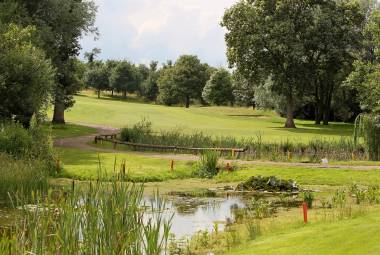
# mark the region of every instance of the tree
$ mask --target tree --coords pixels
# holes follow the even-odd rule
[[[352,70],[352,65],[355,59],[354,52],[362,48],[362,29],[365,19],[365,11],[361,8],[359,4],[346,1],[325,1],[320,3],[314,12],[312,25],[308,27],[305,37],[306,61],[306,65],[309,71],[305,75],[314,87],[313,95],[315,102],[315,116],[316,124],[320,124],[322,120],[324,125],[328,124],[330,119],[332,102],[335,92],[340,89],[343,82]]]
[[[178,90],[174,81],[175,70],[173,66],[169,67],[169,65],[161,70],[160,71],[158,76],[157,83],[159,89],[158,100],[159,102],[169,106],[180,103],[180,96]]]
[[[150,64],[148,75],[144,82],[141,84],[141,88],[140,89],[143,97],[148,100],[153,101],[157,100],[158,92],[158,86],[157,82],[158,78],[158,69],[157,71],[158,66],[158,62],[154,61],[153,60]]]
[[[271,75],[273,83],[273,89],[280,95],[286,97],[286,106],[287,110],[285,128],[295,128],[293,112],[294,110],[295,98],[299,97],[308,85],[305,75],[305,57],[304,38],[308,27],[312,25],[313,11],[315,7],[316,1],[310,0],[291,1],[291,0],[274,1],[268,0],[259,0],[253,1],[241,0],[225,12],[223,19],[222,24],[228,31],[225,37],[227,45],[227,55],[230,66],[234,68],[248,80],[258,84],[262,83]]]
[[[235,101],[240,105],[251,107],[255,108],[255,86],[253,86],[250,82],[237,72],[234,72],[232,77],[233,85],[233,93]]]
[[[26,0],[16,0],[12,1],[3,1],[4,5],[11,8],[7,9],[6,22],[13,22],[23,26],[30,25],[34,25],[37,29],[37,34],[39,46],[43,49],[57,71],[56,82],[53,99],[54,103],[54,110],[53,123],[65,123],[64,114],[64,110],[70,107],[74,104],[73,96],[80,88],[77,74],[72,72],[78,67],[78,63],[76,59],[79,53],[80,45],[79,41],[82,35],[88,33],[96,33],[96,28],[94,27],[95,19],[96,7],[93,0],[38,0],[34,1]]]
[[[380,44],[380,10],[375,10],[369,19],[365,29],[366,46],[366,51],[362,53],[361,59],[356,61],[354,65],[355,69],[347,79],[347,84],[358,91],[358,97],[361,107],[365,112],[380,113],[380,52],[379,48]]]
[[[232,81],[231,74],[225,69],[221,68],[212,74],[210,80],[206,84],[203,90],[202,96],[205,101],[211,104],[220,105],[226,105],[229,103],[233,106],[234,100],[232,85]]]
[[[137,68],[134,65],[127,61],[122,61],[116,66],[111,75],[110,80],[111,85],[116,91],[121,92],[123,93],[123,97],[126,98],[127,97],[127,93],[131,93],[135,92],[138,88],[138,83],[140,79],[139,77]]]
[[[94,62],[96,57],[101,53],[101,49],[97,48],[95,48],[90,51],[92,52],[85,52],[84,56],[87,60],[90,65]]]
[[[110,74],[108,69],[106,65],[100,62],[100,63],[96,65],[86,73],[86,85],[87,85],[93,88],[97,91],[98,98],[100,98],[100,92],[104,90],[108,90],[110,86],[109,87]]]
[[[184,103],[187,109],[190,107],[191,99],[201,99],[203,89],[209,77],[209,70],[207,65],[201,63],[197,56],[189,55],[183,55],[172,65],[171,61],[164,65],[158,81],[159,91],[159,101],[160,101],[168,105],[179,103]]]
[[[55,72],[49,60],[47,60],[43,51],[32,44],[32,37],[36,30],[32,27],[21,28],[13,23],[4,27],[0,27],[0,118],[7,119],[12,119],[13,117],[28,129],[33,114],[37,114],[46,109],[48,105],[54,82],[54,78]]]

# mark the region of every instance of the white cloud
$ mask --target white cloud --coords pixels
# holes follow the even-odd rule
[[[215,65],[225,65],[226,61],[225,52],[224,31],[219,25],[225,9],[231,6],[237,0],[95,0],[99,7],[97,22],[101,35],[99,40],[94,42],[89,38],[84,38],[82,44],[85,52],[94,47],[102,48],[102,58],[116,58],[121,59],[125,58],[137,62],[145,62],[149,59],[163,61],[176,58],[182,54],[197,54],[203,60]]]

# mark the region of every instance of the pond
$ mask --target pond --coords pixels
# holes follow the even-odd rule
[[[233,210],[237,208],[245,208],[245,202],[243,197],[233,197],[220,198],[198,198],[176,197],[171,197],[167,198],[166,207],[164,214],[167,219],[173,216],[171,232],[174,234],[176,239],[180,239],[189,237],[195,234],[199,231],[213,231],[216,225],[218,225],[218,230],[223,231],[227,222],[234,222],[234,217]]]

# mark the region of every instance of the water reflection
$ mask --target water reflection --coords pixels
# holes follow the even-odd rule
[[[242,198],[238,197],[218,198],[197,198],[175,197],[168,197],[166,204],[166,209],[163,217],[168,218],[172,217],[172,224],[171,233],[175,235],[176,239],[180,239],[191,236],[201,230],[212,232],[216,224],[218,224],[218,230],[224,230],[226,222],[230,222],[234,220],[233,210],[237,208],[241,208],[245,207],[245,203]],[[149,204],[151,200],[147,199],[147,204]]]

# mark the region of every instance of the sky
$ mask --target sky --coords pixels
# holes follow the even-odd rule
[[[226,49],[224,38],[225,31],[220,24],[225,9],[233,5],[237,0],[94,0],[98,7],[96,26],[99,28],[100,35],[98,39],[94,41],[94,36],[85,36],[82,40],[82,54],[96,47],[102,49],[99,59],[125,59],[137,63],[149,63],[152,59],[162,63],[168,60],[176,60],[181,54],[195,54],[203,61],[215,66],[227,66]]]

